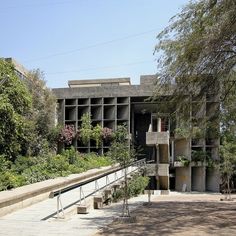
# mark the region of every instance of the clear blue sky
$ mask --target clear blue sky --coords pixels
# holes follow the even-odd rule
[[[34,69],[38,68],[44,72],[47,85],[52,88],[59,87],[67,87],[67,80],[126,77],[131,77],[132,83],[139,84],[139,76],[142,74],[152,74],[156,72],[156,66],[155,57],[153,53],[156,42],[156,35],[167,25],[170,18],[181,10],[181,7],[189,2],[186,0],[0,0],[0,14],[1,18],[0,23],[1,32],[0,43],[0,57],[13,57],[28,69]]]

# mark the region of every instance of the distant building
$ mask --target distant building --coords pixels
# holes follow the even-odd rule
[[[81,124],[81,118],[83,114],[90,112],[93,126],[99,124],[103,127],[107,127],[115,130],[119,124],[126,124],[127,128],[131,135],[131,142],[142,147],[144,156],[147,160],[152,161],[152,164],[148,164],[148,174],[151,179],[151,188],[159,190],[164,194],[168,193],[170,189],[178,191],[219,191],[219,175],[217,170],[210,168],[206,159],[200,157],[196,159],[196,153],[200,154],[206,152],[209,154],[209,158],[213,161],[219,159],[219,137],[213,137],[207,138],[206,135],[199,137],[183,137],[174,131],[178,126],[178,116],[181,114],[176,114],[176,118],[174,122],[170,118],[168,112],[164,114],[160,112],[160,104],[146,99],[153,95],[154,83],[158,78],[154,75],[146,75],[140,77],[140,85],[131,85],[129,78],[104,79],[73,81],[68,82],[69,88],[52,89],[58,100],[58,121],[63,125],[72,124],[78,129]],[[192,96],[188,96],[191,107],[189,114],[189,119],[193,121],[192,125],[197,125],[199,119],[214,119],[215,111],[219,108],[219,104],[214,94],[206,94],[199,100]],[[97,149],[93,139],[85,147],[80,140],[74,139],[73,146],[80,152],[96,152],[101,155],[109,150],[109,143],[103,142]],[[164,98],[171,95],[163,93],[159,95]]]
[[[4,58],[5,60],[6,61],[13,64],[15,71],[17,75],[20,79],[26,79],[27,77],[27,75],[29,72],[23,65],[19,63],[13,58]]]

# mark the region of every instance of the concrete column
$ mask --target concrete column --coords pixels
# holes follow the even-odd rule
[[[161,118],[158,118],[158,119],[157,123],[158,121],[157,127],[157,131],[160,132],[161,132]]]
[[[156,145],[156,158],[158,164],[160,161],[160,154],[159,145]]]
[[[171,141],[171,162],[173,165],[174,161],[174,157],[175,153],[174,152],[174,147],[175,145],[174,141]]]

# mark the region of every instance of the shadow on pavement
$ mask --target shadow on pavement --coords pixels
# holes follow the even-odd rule
[[[204,235],[200,232],[204,232],[206,236],[211,234],[220,235],[236,235],[236,206],[235,202],[206,202],[202,201],[190,202],[182,202],[167,201],[163,202],[154,202],[149,206],[143,206],[132,212],[132,216],[137,216],[137,223],[116,223],[114,222],[106,227],[98,235],[108,236],[115,235],[126,235],[130,236],[141,235],[170,235],[174,234],[179,235]]]

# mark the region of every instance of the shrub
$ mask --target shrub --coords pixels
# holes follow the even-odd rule
[[[18,175],[12,171],[10,170],[4,172],[0,172],[0,191],[9,189],[21,186],[25,184],[26,182],[24,176]]]
[[[47,156],[28,157],[20,156],[16,158],[15,164],[7,160],[4,156],[0,156],[0,191],[3,190],[17,187],[25,184],[29,184],[61,176],[66,176],[70,174],[80,173],[92,168],[97,168],[103,166],[111,165],[113,162],[110,157],[106,156],[99,156],[95,153],[82,154],[76,151],[77,150],[73,147],[64,151],[59,155],[53,155],[48,154]]]
[[[147,186],[149,182],[149,178],[145,176],[140,176],[136,175],[138,176],[134,176],[132,180],[128,183],[128,196],[129,198],[137,196],[143,192]],[[121,189],[117,189],[112,195],[112,199],[115,203],[116,202],[124,198],[125,195],[124,188],[123,186]]]
[[[20,174],[25,170],[28,168],[37,164],[39,160],[35,157],[32,157],[18,156],[13,166],[14,170],[19,174]]]
[[[142,193],[148,184],[149,182],[149,178],[145,176],[138,176],[134,177],[128,185],[128,191],[129,197],[136,196],[137,196]]]
[[[113,192],[112,196],[112,200],[113,202],[117,202],[122,199],[124,198],[124,189],[117,189]]]
[[[4,155],[0,155],[0,172],[3,172],[10,169],[12,164],[12,162],[8,160],[7,159]]]
[[[55,172],[56,176],[58,175],[65,176],[69,174],[69,160],[67,156],[60,155],[56,155],[56,156],[49,157],[48,160],[46,167],[47,170],[49,174],[54,174]]]
[[[102,138],[106,141],[107,141],[112,139],[114,135],[112,129],[105,127],[104,127],[102,131]]]
[[[102,141],[102,131],[103,131],[102,127],[98,124],[94,127],[93,128],[91,135],[91,137],[94,141],[95,139],[96,144],[96,148],[98,148]]]
[[[43,181],[48,179],[51,178],[56,177],[47,172],[47,170],[43,164],[40,164],[33,166],[25,170],[22,174],[22,175],[25,179],[27,184],[31,184],[37,182]]]
[[[69,164],[75,164],[76,161],[79,155],[79,154],[74,147],[72,147],[70,148],[65,150],[60,154],[63,156],[67,158],[69,162]]]
[[[72,141],[76,134],[75,133],[75,129],[74,125],[65,125],[64,129],[63,127],[59,135],[59,142],[64,143],[68,145],[72,144]]]
[[[92,130],[91,117],[90,113],[86,113],[82,115],[81,120],[82,124],[81,125],[80,132],[80,136],[82,143],[86,145],[90,140],[92,134]]]

